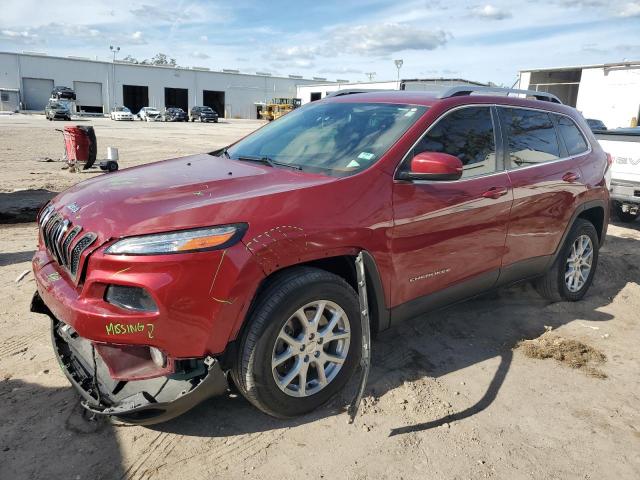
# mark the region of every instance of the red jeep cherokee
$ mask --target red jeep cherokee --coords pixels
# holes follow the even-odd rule
[[[530,98],[490,94],[496,91],[456,87],[440,95],[403,91],[341,94],[300,108],[220,151],[159,162],[88,180],[60,194],[39,213],[39,246],[32,263],[38,288],[31,309],[51,316],[54,347],[65,374],[83,397],[86,409],[140,424],[170,419],[212,395],[224,393],[231,381],[250,402],[269,415],[288,417],[312,411],[341,390],[359,363],[363,341],[355,258],[363,253],[371,329],[379,332],[401,320],[520,280],[533,279],[541,295],[553,301],[582,299],[591,284],[608,224],[607,158],[581,115],[549,94],[528,92]]]

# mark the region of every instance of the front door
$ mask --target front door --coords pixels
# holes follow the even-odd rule
[[[394,220],[392,243],[394,270],[394,283],[392,287],[392,321],[417,314],[421,311],[479,293],[492,287],[498,277],[504,251],[509,215],[513,198],[508,175],[504,169],[501,148],[497,148],[496,117],[494,106],[468,106],[453,110],[427,129],[425,134],[404,160],[400,168],[407,168],[413,155],[426,151],[447,153],[458,157],[464,166],[462,179],[455,181],[395,181],[393,196]]]

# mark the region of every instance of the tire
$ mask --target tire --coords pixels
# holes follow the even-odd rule
[[[624,223],[630,223],[636,220],[640,214],[640,213],[633,214],[629,212],[624,212],[622,209],[622,205],[618,204],[615,207],[616,214],[619,220]]]
[[[535,282],[536,289],[541,296],[553,302],[568,301],[577,301],[582,299],[591,285],[597,268],[599,249],[599,240],[597,232],[593,224],[585,219],[578,218],[573,225],[557,257],[549,271]],[[579,278],[583,283],[579,288],[574,284],[573,289],[567,284],[572,280],[564,278],[571,273],[568,269],[568,262],[573,253],[573,245],[585,235],[591,241],[591,264],[585,281],[581,272]]]
[[[259,297],[251,311],[239,345],[238,355],[231,370],[231,377],[238,389],[248,401],[265,413],[278,418],[289,418],[313,411],[328,401],[343,388],[356,369],[360,359],[361,341],[361,329],[358,297],[352,287],[342,278],[326,271],[308,267],[295,267],[275,276]],[[318,329],[314,341],[313,334],[296,334],[305,344],[307,350],[300,354],[298,349],[288,346],[294,354],[277,368],[287,367],[287,362],[306,367],[309,373],[304,384],[310,390],[306,396],[294,396],[295,392],[287,393],[276,381],[272,362],[278,346],[282,347],[282,340],[278,340],[282,329],[294,319],[294,314],[303,307],[323,300],[327,301],[327,309],[332,308],[333,312],[326,310],[319,322],[326,322],[329,314],[333,317],[338,310],[336,306],[342,309],[344,324],[338,332],[332,327],[332,333],[343,336],[347,332],[351,333],[348,340],[328,340],[322,346],[322,328]],[[326,384],[322,387],[319,382],[318,360],[313,360],[326,353],[336,354],[340,344],[347,350],[342,352],[344,363],[336,370],[330,370],[338,366],[329,361],[324,363],[323,372],[327,369]],[[291,382],[287,385],[300,395],[300,387]],[[297,375],[292,378],[302,385]]]

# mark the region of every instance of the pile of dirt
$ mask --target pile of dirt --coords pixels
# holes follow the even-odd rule
[[[606,356],[603,353],[592,347],[576,340],[564,338],[548,330],[538,338],[531,340],[526,340],[519,342],[516,348],[520,349],[525,355],[531,358],[542,359],[552,358],[575,369],[580,369],[589,375],[598,378],[607,378],[606,374],[595,366],[603,364],[606,360]]]

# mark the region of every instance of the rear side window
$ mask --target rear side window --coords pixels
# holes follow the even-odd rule
[[[463,178],[473,177],[497,171],[495,139],[490,107],[467,107],[452,112],[435,124],[414,148],[413,155],[425,152],[433,152],[446,153],[457,157],[463,162]]]
[[[540,111],[499,107],[501,123],[504,127],[507,137],[507,148],[512,168],[520,167],[538,164],[555,160],[560,158],[560,149],[554,125],[548,113]]]
[[[587,151],[588,151],[588,144],[581,132],[573,120],[568,117],[561,115],[555,115],[559,132],[565,144],[569,156],[578,155]]]

